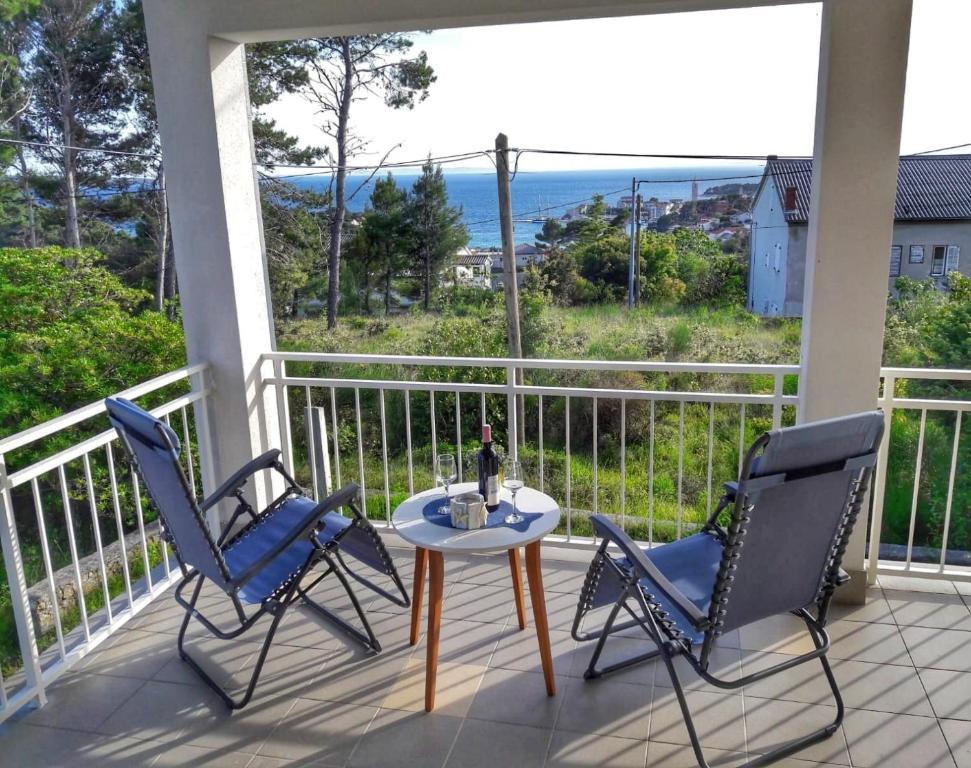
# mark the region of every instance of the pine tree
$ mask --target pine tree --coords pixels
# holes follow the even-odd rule
[[[423,275],[424,291],[423,301],[425,310],[429,310],[431,293],[437,282],[438,275],[445,262],[468,242],[468,233],[462,221],[462,208],[448,205],[447,187],[441,166],[436,166],[429,158],[422,168],[422,174],[414,183],[409,204],[409,226],[413,239],[417,265]]]

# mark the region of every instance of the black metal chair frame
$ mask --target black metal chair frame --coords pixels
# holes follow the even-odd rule
[[[173,548],[184,577],[175,589],[175,599],[185,610],[177,641],[179,654],[232,710],[241,709],[250,701],[263,668],[272,640],[287,609],[299,601],[373,652],[380,652],[381,646],[349,581],[348,577],[399,606],[409,607],[410,598],[390,555],[373,525],[365,518],[355,502],[360,492],[356,484],[348,484],[315,506],[289,535],[241,573],[229,576],[222,553],[280,507],[289,498],[307,495],[281,464],[279,450],[268,451],[242,467],[200,504],[196,503],[172,441],[164,429],[157,429],[158,435],[173,457],[186,498],[201,521],[205,512],[224,499],[234,498],[238,504],[218,539],[213,550],[226,575],[227,585],[222,589],[232,601],[239,623],[238,627],[223,631],[196,608],[206,577],[186,563],[180,554],[177,541],[166,529],[164,510],[153,500],[162,522],[162,538]],[[272,619],[259,653],[253,673],[242,696],[234,700],[185,649],[184,642],[190,619],[195,618],[218,639],[231,640],[242,635],[267,613]],[[308,538],[314,546],[306,561],[250,614],[246,613],[238,593],[250,580],[291,545],[302,538]],[[365,534],[383,562],[398,594],[393,594],[350,568],[340,553],[341,540],[355,528]],[[363,632],[313,599],[308,592],[333,573],[345,591],[363,627]],[[285,479],[286,489],[259,514],[246,499],[243,490],[250,477],[263,470],[274,470]],[[318,537],[324,515],[343,508],[351,509],[353,517],[350,524],[327,542]],[[305,586],[302,581],[321,561],[327,568]],[[140,472],[135,454],[122,434],[122,440],[134,468]],[[195,581],[195,587],[187,600],[182,592]],[[236,531],[237,522],[246,515],[251,519]],[[150,487],[144,484],[151,498]]]
[[[876,458],[876,450],[835,465],[822,465],[787,474],[752,477],[753,464],[769,438],[765,434],[754,443],[745,458],[739,483],[725,483],[726,493],[702,530],[720,539],[724,548],[708,615],[682,594],[610,519],[598,515],[591,518],[601,542],[585,578],[571,634],[578,641],[598,641],[583,677],[589,681],[652,659],[661,658],[668,673],[681,710],[694,754],[701,768],[709,768],[673,659],[683,655],[697,674],[708,683],[722,689],[738,689],[818,658],[837,707],[833,722],[805,736],[795,738],[737,767],[744,768],[766,765],[832,736],[844,722],[845,706],[826,654],[831,646],[826,627],[831,601],[836,588],[850,579],[839,566],[868,491],[868,484]],[[812,651],[731,681],[720,678],[708,672],[710,657],[720,630],[732,583],[736,560],[740,557],[749,516],[760,489],[792,479],[845,470],[858,470],[841,524],[834,539],[828,563],[814,604],[790,612],[803,620],[815,647]],[[653,650],[598,668],[597,664],[609,635],[640,626],[655,645]],[[593,599],[606,572],[622,585],[621,594],[611,608],[601,630],[583,631],[583,617],[593,606]],[[653,581],[704,636],[699,654],[694,654],[691,641],[684,637],[655,598],[640,583],[645,577]],[[624,556],[618,561],[607,552],[611,544],[619,548]],[[728,527],[721,527],[719,519],[731,507]],[[631,617],[617,624],[621,608]]]

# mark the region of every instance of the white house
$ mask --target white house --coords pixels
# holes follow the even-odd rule
[[[946,288],[948,272],[956,271],[971,275],[971,155],[902,156],[899,161],[892,243],[888,257],[888,291],[899,276],[921,279],[934,279],[941,288]],[[804,291],[811,180],[813,172],[813,160],[769,156],[754,202],[750,258],[749,309],[755,313],[771,316],[802,317]]]
[[[495,256],[491,253],[471,251],[468,247],[464,247],[457,252],[453,266],[455,285],[488,289],[492,288],[492,269]]]

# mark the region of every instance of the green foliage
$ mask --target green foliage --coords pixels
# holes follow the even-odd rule
[[[40,249],[0,249],[0,431],[0,435],[11,434],[184,364],[182,329],[158,313],[144,310],[150,298],[145,292],[129,288],[103,267],[103,258],[92,250],[75,251],[53,247]]]

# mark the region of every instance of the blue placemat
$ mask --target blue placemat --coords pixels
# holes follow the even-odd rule
[[[523,533],[527,532],[531,523],[542,517],[542,513],[526,513],[520,510],[519,514],[523,517],[523,521],[515,524],[509,524],[504,521],[505,517],[513,512],[513,506],[511,502],[500,500],[500,505],[496,510],[488,513],[487,524],[482,528],[492,528],[505,527]],[[422,510],[423,517],[433,524],[457,530],[465,530],[452,528],[450,514],[439,514],[438,509],[444,505],[444,497],[436,495],[433,499],[425,504]]]

